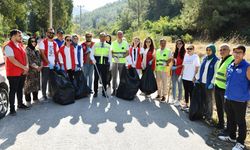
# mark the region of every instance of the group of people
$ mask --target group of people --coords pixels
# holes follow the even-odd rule
[[[217,136],[224,141],[237,142],[233,150],[243,149],[246,136],[246,122],[245,118],[247,105],[247,101],[250,100],[250,64],[243,58],[246,54],[246,49],[242,44],[233,49],[232,56],[229,44],[223,44],[219,47],[220,59],[216,54],[216,46],[210,43],[206,48],[206,56],[201,59],[195,52],[195,47],[191,44],[185,45],[184,41],[180,39],[176,41],[175,49],[173,53],[166,45],[167,43],[165,39],[160,40],[160,48],[156,49],[153,41],[149,36],[142,42],[139,37],[134,37],[132,43],[128,44],[127,40],[123,36],[123,31],[118,31],[116,40],[112,41],[110,36],[103,32],[99,34],[99,42],[93,42],[93,33],[86,33],[84,42],[79,44],[79,35],[65,35],[62,29],[57,30],[57,38],[54,39],[55,32],[53,28],[48,28],[45,39],[39,41],[34,37],[30,38],[25,50],[22,41],[22,32],[16,29],[10,32],[10,40],[4,48],[4,54],[6,57],[6,73],[10,88],[9,92],[10,110],[10,115],[15,115],[15,95],[17,95],[18,105],[17,107],[21,109],[28,109],[31,105],[31,95],[32,93],[34,102],[38,101],[38,92],[40,89],[40,73],[42,81],[41,84],[42,89],[43,101],[48,101],[48,97],[51,97],[51,88],[49,84],[50,69],[56,69],[65,71],[72,82],[74,78],[74,72],[82,70],[88,85],[92,90],[92,82],[94,77],[94,98],[98,96],[98,85],[101,80],[103,88],[102,95],[108,97],[106,90],[108,86],[112,87],[112,96],[115,96],[118,88],[118,73],[120,78],[124,65],[128,68],[135,68],[140,77],[146,68],[151,68],[155,73],[158,89],[156,99],[162,102],[167,101],[166,96],[169,95],[168,90],[170,85],[172,89],[172,104],[187,112],[189,111],[189,104],[192,99],[193,91],[195,84],[200,84],[202,96],[204,103],[204,118],[208,123],[212,122],[213,106],[215,100],[219,122],[216,127],[224,130]],[[225,129],[224,112],[226,112],[227,120]],[[183,95],[183,86],[184,88],[184,104],[181,103]],[[23,90],[26,101],[26,106],[23,102]],[[236,138],[236,134],[237,127],[239,128],[238,138]],[[144,93],[140,93],[146,97],[151,96]],[[168,84],[169,81],[173,84]]]

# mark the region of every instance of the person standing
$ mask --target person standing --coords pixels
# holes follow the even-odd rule
[[[216,48],[214,44],[209,44],[206,48],[206,52],[207,56],[204,58],[199,71],[199,77],[198,82],[201,83],[202,99],[204,99],[204,111],[205,121],[209,124],[213,123],[212,122],[213,105],[214,97],[214,84],[216,69],[216,64],[218,60],[218,59],[216,55]]]
[[[172,57],[171,50],[167,48],[166,47],[166,41],[165,39],[161,39],[160,42],[160,50],[159,48],[156,52],[156,78],[158,90],[158,94],[156,98],[156,99],[160,99],[161,102],[164,102],[166,100],[167,90],[167,78],[169,77],[167,73],[167,71],[170,61],[171,63]]]
[[[30,68],[27,76],[26,77],[24,88],[25,97],[27,104],[27,106],[31,106],[31,92],[33,96],[33,102],[37,102],[38,100],[38,92],[40,89],[40,73],[43,67],[42,66],[41,60],[40,53],[36,48],[37,44],[37,39],[33,37],[32,37],[28,40],[28,44],[26,48],[26,52],[28,57],[29,67]]]
[[[93,53],[92,49],[95,43],[93,42],[92,41],[92,35],[93,37],[92,33],[86,33],[85,37],[86,41],[81,44],[82,45],[83,53],[83,66],[82,68],[84,75],[85,76],[89,87],[92,89],[93,74],[94,70],[94,63],[96,62],[92,62],[96,60],[91,60],[95,57],[93,57]]]
[[[6,75],[9,82],[9,95],[10,111],[10,115],[16,115],[15,106],[15,95],[17,95],[18,104],[18,108],[21,109],[28,109],[28,107],[27,106],[23,104],[23,88],[25,80],[25,76],[26,76],[29,70],[29,66],[27,56],[22,44],[22,33],[20,30],[14,29],[10,32],[10,40],[4,48],[5,57],[6,57],[5,61],[6,65]]]
[[[181,72],[182,78],[182,80],[184,88],[185,103],[183,107],[182,106],[182,110],[189,111],[189,105],[188,107],[189,99],[191,100],[192,98],[192,92],[194,87],[194,83],[198,77],[196,77],[196,75],[198,72],[198,71],[200,64],[200,60],[198,55],[196,54],[194,54],[194,47],[193,45],[189,45],[187,48],[187,52],[184,57],[183,63],[182,74]]]
[[[42,65],[43,65],[42,72],[42,93],[44,102],[48,102],[47,99],[48,99],[47,96],[46,92],[47,88],[47,84],[48,84],[49,96],[51,96],[51,87],[49,81],[50,69],[53,69],[58,62],[57,63],[58,59],[57,54],[59,49],[57,43],[53,40],[54,34],[54,29],[52,28],[48,28],[46,34],[47,37],[42,41],[40,42],[39,47],[43,62]]]
[[[75,49],[74,47],[71,43],[71,36],[65,36],[65,42],[64,46],[62,46],[59,50],[58,57],[60,62],[61,68],[61,69],[67,73],[69,78],[72,83],[73,83],[74,77],[74,72],[77,66],[76,67],[77,61],[75,58]]]
[[[218,124],[215,126],[219,129],[224,129],[225,125],[224,116],[224,108],[225,98],[224,98],[226,86],[226,70],[229,65],[234,61],[234,57],[231,55],[230,54],[230,48],[228,44],[222,44],[220,47],[220,52],[221,58],[217,66],[215,78],[215,97],[216,107],[218,119]]]
[[[105,42],[106,38],[106,33],[102,32],[99,37],[100,37],[100,42],[95,43],[94,48],[93,46],[94,59],[96,63],[96,66],[94,76],[94,97],[97,97],[98,93],[98,87],[99,79],[100,81],[101,80],[103,88],[102,95],[104,97],[108,97],[107,93],[105,92],[107,89],[107,75],[109,70],[111,70],[112,66],[112,57],[110,47],[110,45]],[[100,74],[101,79],[98,78]],[[99,71],[99,74],[98,73]]]
[[[111,87],[111,83],[112,75],[110,70],[108,74],[108,79],[107,83],[108,87]],[[106,39],[106,44],[107,42],[110,46],[112,43],[112,39],[111,35],[107,34]]]
[[[186,52],[185,48],[185,44],[183,40],[179,39],[176,42],[176,46],[174,54],[173,65],[171,69],[172,71],[172,88],[173,100],[172,104],[174,104],[176,106],[180,106],[180,100],[182,99],[183,89],[181,73],[183,66],[183,60]],[[176,94],[177,96],[176,90],[178,84],[178,98],[177,98]]]
[[[156,53],[153,41],[150,37],[148,37],[144,40],[144,44],[143,46],[144,50],[142,64],[142,68],[144,69],[149,66],[151,66],[151,68],[154,72],[155,69],[156,57],[155,55]]]
[[[112,85],[113,89],[112,96],[114,96],[116,95],[116,91],[118,86],[117,81],[118,77],[117,77],[119,72],[119,76],[121,77],[121,73],[124,65],[125,65],[126,61],[126,56],[130,55],[129,54],[129,46],[126,40],[123,39],[123,33],[122,31],[118,31],[117,34],[117,40],[113,41],[111,46],[112,58],[113,65],[112,66]]]
[[[234,61],[234,62],[229,65],[227,69],[227,75],[226,73],[227,78],[226,81],[225,100],[226,98],[225,106],[227,118],[228,124],[227,130],[229,131],[229,134],[221,135],[219,135],[219,139],[220,139],[224,141],[236,142],[235,146],[231,149],[234,150],[242,150],[246,147],[244,145],[246,137],[247,130],[246,121],[246,115],[247,103],[250,99],[250,64],[243,58],[246,54],[246,50],[245,46],[241,45],[240,45],[233,49]],[[236,139],[236,133],[238,127],[238,136]]]
[[[57,44],[60,49],[61,45],[62,47],[65,41],[64,40],[64,32],[62,28],[58,28],[57,31],[57,38],[53,40],[57,43]]]
[[[83,53],[82,46],[78,44],[79,40],[79,39],[78,35],[73,35],[72,38],[72,44],[74,47],[75,58],[77,66],[75,70],[77,71],[81,70],[81,69],[83,66]]]
[[[132,62],[129,62],[130,66],[131,67],[135,68],[139,76],[142,69],[142,56],[144,52],[144,48],[142,47],[142,43],[141,43],[139,38],[137,37],[136,36],[133,40],[132,45],[129,49],[129,54],[131,59],[129,60]]]

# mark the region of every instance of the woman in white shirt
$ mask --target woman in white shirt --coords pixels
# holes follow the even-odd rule
[[[185,94],[185,103],[182,109],[188,111],[188,107],[189,99],[191,100],[192,96],[192,91],[194,87],[194,83],[196,79],[196,77],[195,77],[198,71],[200,64],[200,60],[198,55],[196,54],[194,54],[194,47],[193,45],[189,45],[187,48],[187,51],[184,57],[183,64],[182,74],[182,78]]]
[[[130,62],[128,62],[129,65],[137,70],[138,75],[140,75],[140,74],[142,67],[142,56],[144,52],[144,48],[141,46],[143,46],[138,37],[135,37],[133,40],[132,45],[129,50],[129,54],[131,59]]]
[[[68,75],[71,82],[73,82],[74,76],[74,72],[77,66],[76,67],[77,61],[75,58],[75,52],[74,47],[71,43],[71,36],[66,36],[65,38],[65,42],[64,46],[63,46],[59,49],[59,53],[58,55],[61,66],[61,69],[66,71]]]

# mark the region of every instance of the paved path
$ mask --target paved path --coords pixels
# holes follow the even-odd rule
[[[73,104],[65,106],[58,105],[52,102],[48,103],[40,103],[34,104],[31,110],[18,110],[16,117],[7,116],[0,121],[0,149],[26,150],[65,149],[81,150],[86,149],[100,149],[104,150],[119,149],[128,149],[143,150],[152,149],[156,150],[171,149],[176,150],[213,149],[206,144],[208,134],[212,131],[202,123],[189,121],[185,112],[180,111],[173,106],[165,103],[160,103],[151,99],[145,99],[140,96],[133,101],[126,101],[115,98],[110,98],[110,103],[108,104],[105,99],[100,96],[95,99],[89,98],[85,98],[77,101]]]

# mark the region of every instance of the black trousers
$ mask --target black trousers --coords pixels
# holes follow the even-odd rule
[[[188,103],[189,101],[189,97],[191,101],[192,97],[192,92],[194,87],[194,83],[191,81],[185,80],[181,80],[183,81],[184,91],[185,95],[184,93],[185,97],[185,102]]]
[[[225,104],[225,100],[224,96],[225,94],[225,90],[220,88],[219,87],[215,85],[215,99],[217,111],[218,121],[219,119],[218,125],[224,127],[225,125],[224,116]]]
[[[15,95],[17,95],[18,105],[19,106],[23,104],[23,89],[25,81],[26,76],[22,75],[23,76],[8,76],[7,78],[9,82],[9,90],[10,88],[9,94],[10,110],[11,111],[15,111]]]
[[[25,94],[25,99],[27,102],[31,102],[31,93],[27,93],[29,94]],[[33,97],[33,101],[36,100],[38,100],[38,91],[34,92],[32,92]]]
[[[102,79],[102,82],[104,83],[102,83],[105,90],[106,92],[107,86],[107,81],[108,75],[107,77],[109,70],[109,65],[100,64],[96,64],[97,67],[99,72]],[[96,69],[95,67],[94,76],[94,92],[97,93],[98,93],[98,85],[99,77]],[[102,91],[103,93],[104,95],[104,91]]]
[[[247,102],[239,102],[228,100],[226,100],[225,104],[225,108],[227,109],[226,113],[227,112],[228,125],[227,129],[229,132],[229,134],[230,138],[235,139],[236,139],[236,135],[237,127],[238,125],[238,135],[237,142],[241,143],[243,145],[246,138],[246,120],[245,118],[246,114]]]

